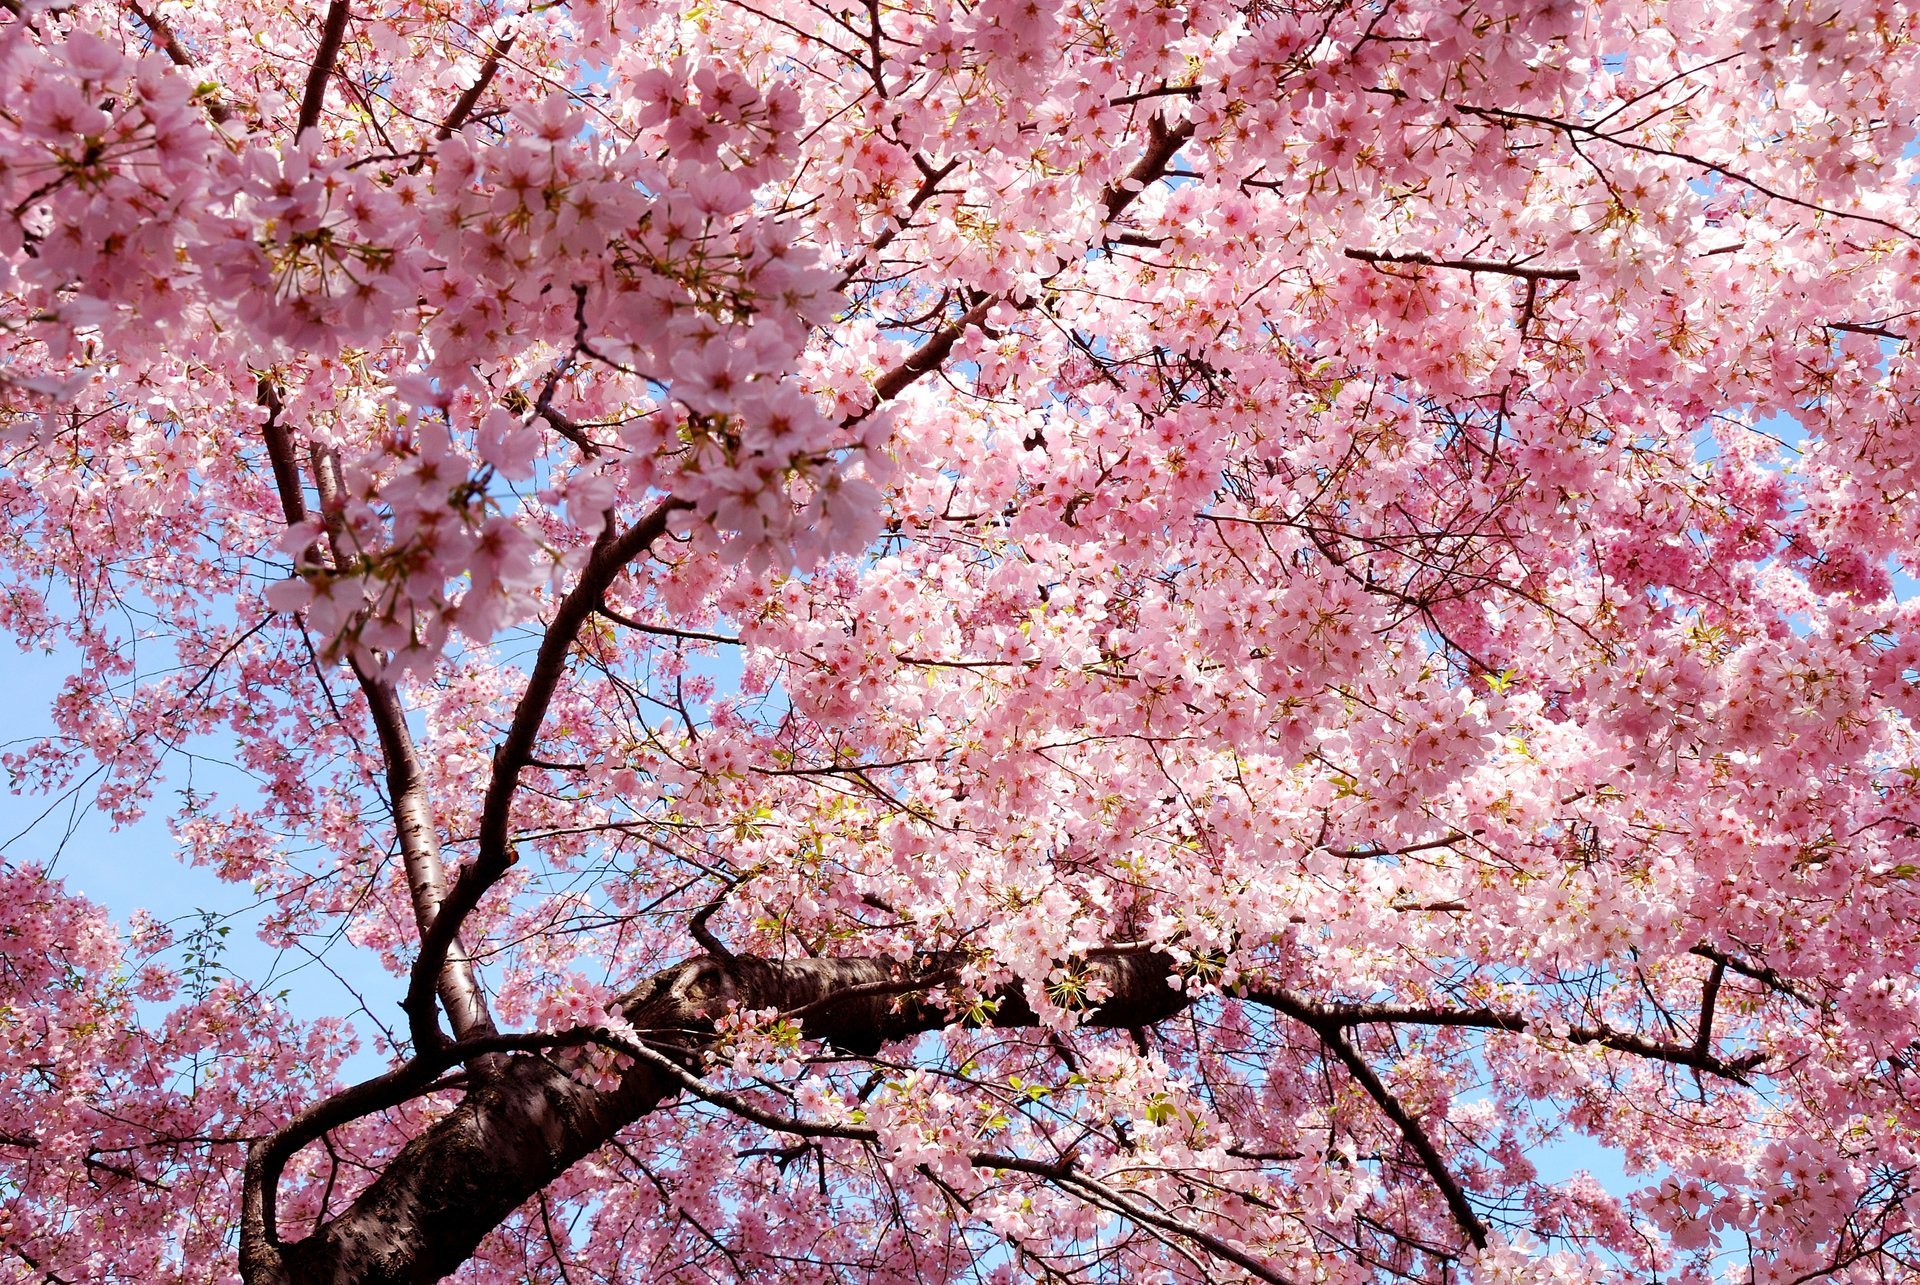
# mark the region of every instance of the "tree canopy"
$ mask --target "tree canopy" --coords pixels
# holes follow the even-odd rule
[[[3,756],[16,789],[84,789],[116,821],[166,810],[182,853],[268,905],[271,941],[378,958],[392,982],[363,1013],[318,1014],[204,967],[205,935],[109,916],[24,860],[0,870],[0,1278],[22,1282],[908,1282],[1849,1281],[1912,1280],[1920,1138],[1920,621],[1907,577],[1920,559],[1918,9],[1897,0],[369,0],[0,0],[0,627],[74,659],[49,738]],[[154,782],[216,746],[236,786],[173,801]],[[1560,1162],[1605,1151],[1620,1171],[1605,1184]],[[130,845],[118,860],[151,871],[175,855]]]

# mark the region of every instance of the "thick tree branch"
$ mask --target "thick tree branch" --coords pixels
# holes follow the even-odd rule
[[[308,515],[292,433],[282,421],[284,403],[278,389],[269,379],[262,377],[257,381],[256,396],[259,404],[267,410],[267,417],[262,430],[277,493],[285,519],[290,526],[305,521]]]
[[[964,1020],[937,995],[967,964],[960,955],[934,951],[904,963],[886,957],[772,959],[706,954],[657,974],[616,1001],[613,1009],[643,1043],[635,1047],[625,1029],[584,1028],[550,1035],[489,1036],[427,1051],[406,1066],[318,1105],[255,1151],[249,1165],[244,1229],[250,1285],[396,1285],[437,1280],[462,1263],[488,1231],[577,1160],[613,1139],[617,1131],[685,1092],[779,1132],[855,1138],[850,1126],[790,1119],[702,1080],[690,1069],[712,1044],[716,1019],[730,1009],[772,1009],[802,1022],[805,1035],[859,1054]],[[420,1094],[450,1065],[485,1055],[500,1059],[495,1069],[474,1081],[463,1102],[402,1149],[353,1205],[297,1244],[282,1246],[273,1233],[272,1193],[281,1169],[298,1149],[348,1120]],[[1311,1003],[1278,988],[1252,988],[1242,998],[1274,1008],[1308,1025],[1396,1126],[1426,1167],[1470,1239],[1485,1244],[1485,1228],[1417,1119],[1398,1103],[1345,1035],[1346,1028],[1369,1023],[1469,1026],[1518,1032],[1533,1029],[1526,1017],[1489,1009]],[[1134,1029],[1152,1026],[1186,1009],[1192,996],[1171,986],[1175,962],[1151,947],[1137,944],[1089,953],[1078,965],[1106,998],[1079,1015],[1088,1028]],[[1147,1227],[1186,1239],[1265,1280],[1283,1279],[1239,1248],[1061,1164],[980,1154],[974,1163],[1036,1173]],[[1601,1028],[1572,1028],[1563,1038],[1733,1076],[1757,1064],[1758,1054],[1728,1062],[1694,1046],[1671,1045]],[[969,1012],[998,1028],[1032,1027],[1040,1022],[1021,986],[1009,985]],[[575,1074],[581,1067],[556,1051],[589,1043],[620,1049],[632,1062],[612,1086]],[[534,1048],[555,1056],[502,1056],[502,1050]]]
[[[350,663],[367,701],[387,769],[387,788],[412,906],[425,951],[448,895],[447,873],[440,849],[437,822],[425,771],[407,724],[404,707],[392,682],[353,659]],[[436,995],[445,1008],[455,1040],[468,1040],[493,1033],[495,1029],[476,972],[456,936],[449,937],[421,1004],[410,992],[406,1007],[416,1051],[443,1043],[437,1026],[433,1000]]]
[[[1726,969],[1725,963],[1715,961],[1704,986],[1693,1051],[1698,1056],[1704,1058],[1710,1055],[1716,1003]]]
[[[1732,972],[1761,983],[1771,989],[1809,1007],[1820,1007],[1816,1000],[1771,967],[1757,965],[1729,952],[1705,944],[1692,948],[1692,954],[1724,966]]]
[[[1579,270],[1570,268],[1535,267],[1520,263],[1473,259],[1446,259],[1419,252],[1396,252],[1349,248],[1343,252],[1347,258],[1372,264],[1408,264],[1464,271],[1470,273],[1491,273],[1511,276],[1533,282],[1544,280],[1575,281],[1580,279]]]
[[[1488,1230],[1420,1121],[1397,1099],[1342,1033],[1344,1027],[1355,1023],[1336,1015],[1329,1007],[1309,1004],[1283,991],[1265,991],[1260,1000],[1310,1027],[1399,1131],[1439,1189],[1454,1218],[1473,1245],[1484,1249],[1488,1243]]]
[[[553,1048],[590,1042],[591,1033],[583,1029],[556,1034],[492,1035],[449,1045],[412,1059],[382,1075],[335,1094],[303,1110],[287,1124],[249,1150],[245,1218],[250,1226],[256,1225],[262,1242],[250,1252],[271,1257],[283,1246],[278,1234],[275,1194],[286,1163],[303,1147],[324,1137],[330,1131],[371,1114],[399,1105],[429,1091],[437,1074],[466,1061],[511,1052]],[[243,1270],[250,1251],[243,1245]]]
[[[423,1033],[421,1017],[431,1012],[435,988],[464,920],[513,861],[510,816],[521,772],[532,760],[541,727],[584,623],[601,605],[618,575],[666,533],[668,521],[674,512],[690,507],[686,501],[668,497],[625,531],[599,543],[574,587],[561,599],[547,627],[503,742],[496,750],[480,817],[477,856],[439,900],[434,921],[423,932],[421,949],[413,967],[405,1005],[414,1022],[416,1042]]]
[[[1416,1006],[1356,1004],[1312,1004],[1286,991],[1254,986],[1241,992],[1242,997],[1293,1017],[1317,1029],[1324,1027],[1337,1030],[1365,1024],[1387,1024],[1472,1028],[1541,1035],[1541,1023],[1522,1014],[1481,1007]],[[1687,1067],[1739,1083],[1765,1060],[1765,1053],[1754,1051],[1729,1060],[1718,1057],[1698,1043],[1682,1044],[1652,1040],[1639,1035],[1602,1026],[1569,1025],[1561,1038],[1574,1045],[1592,1044],[1652,1060]]]
[[[349,662],[366,699],[386,769],[386,788],[416,922],[424,938],[446,894],[446,875],[427,778],[406,720],[404,707],[391,680],[352,657]],[[456,943],[435,978],[425,1005],[408,1009],[416,1048],[441,1044],[432,996],[437,993],[447,1012],[456,1039],[473,1039],[496,1031],[470,960]],[[284,400],[270,379],[261,378],[256,395],[269,414],[262,430],[283,513],[290,526],[309,517],[294,438],[283,418]],[[336,567],[346,558],[345,538],[337,519],[344,503],[331,455],[315,452],[314,477]],[[301,560],[310,562],[321,555],[311,547]]]
[[[305,83],[296,130],[296,139],[308,129],[316,125],[324,104],[327,85],[338,57],[349,15],[348,0],[331,0],[323,22],[319,45]]]
[[[925,341],[897,365],[883,374],[874,384],[874,402],[848,420],[849,425],[862,421],[878,406],[896,397],[920,378],[943,364],[960,338],[969,330],[983,321],[1002,297],[990,294]]]
[[[1171,127],[1166,125],[1163,117],[1156,115],[1148,122],[1148,144],[1139,160],[1120,180],[1104,189],[1101,201],[1106,223],[1111,223],[1133,203],[1146,188],[1164,176],[1173,158],[1193,136],[1197,122],[1191,119]]]
[[[314,1106],[250,1154],[243,1214],[243,1272],[250,1285],[413,1285],[440,1279],[463,1263],[486,1233],[576,1161],[606,1143],[621,1129],[691,1087],[692,1076],[659,1050],[694,1059],[710,1045],[716,1019],[731,1006],[803,1014],[806,1034],[855,1051],[945,1027],[959,1019],[928,990],[963,962],[955,956],[929,955],[905,965],[887,958],[696,958],[654,976],[616,1001],[615,1010],[648,1044],[611,1088],[578,1077],[559,1058],[512,1056],[474,1085],[460,1104],[403,1148],[354,1203],[303,1241],[283,1246],[274,1231],[273,1196],[281,1170],[299,1147],[353,1118],[418,1096],[448,1065],[505,1049],[619,1041],[605,1032],[490,1037],[432,1050],[403,1067]],[[1092,955],[1081,966],[1107,997],[1081,1015],[1085,1025],[1120,1029],[1151,1025],[1185,1008],[1189,996],[1168,986],[1174,962],[1156,952]],[[1018,986],[990,996],[994,1026],[1032,1026],[1039,1020]],[[703,1084],[697,1092],[712,1102],[724,1092]],[[917,981],[917,989],[893,995],[892,984]]]
[[[471,117],[479,101],[497,75],[503,60],[510,51],[515,40],[515,33],[509,33],[491,46],[474,82],[464,90],[445,119],[440,124],[435,133],[436,140],[443,141],[449,139],[464,126]]]

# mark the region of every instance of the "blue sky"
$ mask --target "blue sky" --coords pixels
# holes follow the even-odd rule
[[[137,823],[118,827],[90,807],[91,789],[84,786],[65,796],[22,796],[0,789],[0,858],[46,866],[72,891],[106,908],[123,928],[134,911],[143,909],[172,924],[181,939],[201,924],[201,911],[214,911],[229,931],[218,939],[220,969],[272,992],[284,991],[293,1012],[304,1018],[351,1013],[358,1008],[357,989],[390,1026],[398,1023],[403,982],[382,970],[371,955],[341,940],[328,952],[324,967],[300,954],[273,949],[257,937],[262,912],[247,888],[223,882],[209,869],[184,861],[165,820],[184,781],[176,764],[157,786],[149,813]],[[71,652],[22,652],[8,640],[0,643],[0,690],[12,694],[3,747],[14,750],[55,730],[46,707],[77,663]],[[202,792],[215,783],[224,791],[250,789],[241,773],[222,774],[203,758],[194,765],[195,786]],[[350,1074],[378,1073],[384,1063],[364,1048],[350,1066]],[[181,964],[184,943],[169,951],[169,963]],[[219,746],[195,746],[196,751],[216,756]]]

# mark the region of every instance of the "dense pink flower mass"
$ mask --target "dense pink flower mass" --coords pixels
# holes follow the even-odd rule
[[[0,1281],[150,1283],[1085,1281],[1902,1281],[1920,1275],[1920,604],[1920,352],[1920,7],[1905,0],[866,0],[328,0],[0,0],[0,627],[78,660],[51,706],[59,734],[0,759],[17,789],[86,788],[116,821],[168,799],[182,852],[269,906],[273,941],[378,957],[395,981],[357,1028],[221,978],[149,920],[127,935],[36,867],[0,865]],[[225,754],[259,789],[155,793],[160,773],[195,753]],[[1626,1177],[1549,1181],[1538,1166],[1605,1149]],[[342,1067],[357,1039],[390,1069],[357,1085]]]

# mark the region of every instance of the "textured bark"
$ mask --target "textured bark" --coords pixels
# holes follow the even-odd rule
[[[271,1207],[278,1165],[263,1161],[271,1141],[250,1162],[241,1271],[249,1285],[417,1285],[442,1279],[469,1257],[485,1234],[568,1167],[680,1092],[671,1076],[636,1062],[614,1088],[598,1088],[570,1076],[561,1059],[522,1054],[504,1058],[453,1111],[403,1148],[380,1176],[350,1207],[301,1242],[282,1245],[273,1237]],[[653,1042],[695,1053],[711,1038],[711,1021],[731,1000],[746,1008],[799,1011],[807,1034],[854,1051],[875,1051],[882,1043],[947,1026],[954,1017],[930,997],[928,988],[951,974],[957,959],[926,956],[907,965],[876,958],[775,960],[709,955],[668,969],[621,998],[620,1014]],[[1097,954],[1085,965],[1089,979],[1103,983],[1108,997],[1081,1017],[1084,1024],[1109,1027],[1147,1026],[1183,1010],[1187,996],[1168,985],[1172,961],[1156,953]],[[1012,1028],[1038,1021],[1017,987],[995,996],[992,1024]]]

